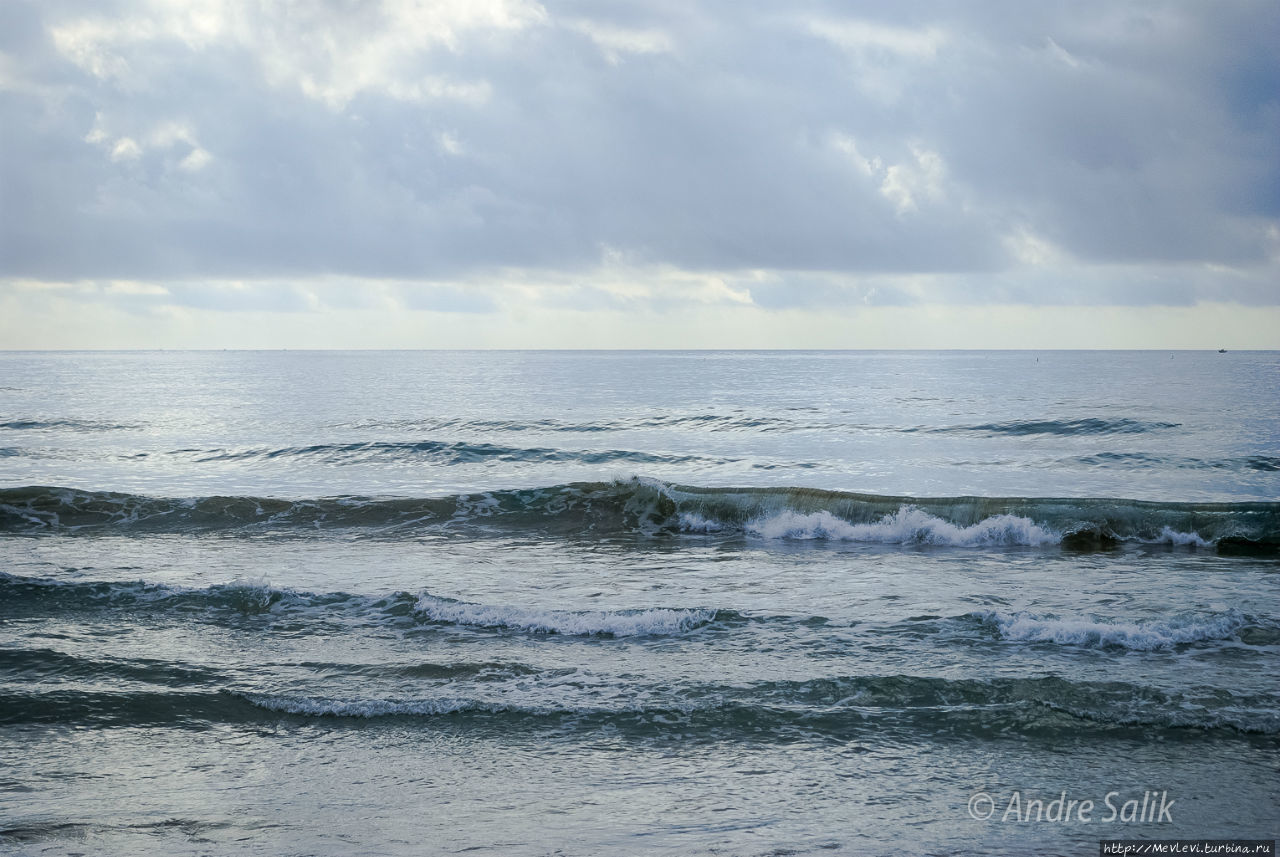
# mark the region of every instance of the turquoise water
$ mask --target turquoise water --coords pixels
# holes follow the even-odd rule
[[[916,854],[1096,853],[1099,838],[1280,837],[1280,612],[1276,608],[1280,509],[1280,355],[1273,353],[224,353],[0,354],[0,846],[18,854]],[[1005,813],[1012,795],[1048,802],[1061,794],[1098,804],[1090,819],[1019,821]],[[1107,819],[1108,806],[1158,793],[1174,801],[1165,820]],[[974,819],[969,800],[981,792],[999,809]]]

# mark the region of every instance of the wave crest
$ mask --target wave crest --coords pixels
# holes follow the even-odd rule
[[[573,636],[601,636],[622,637],[679,634],[706,625],[715,619],[717,611],[709,609],[680,609],[662,608],[619,611],[576,611],[515,607],[499,607],[452,600],[427,594],[420,598],[414,608],[415,614],[429,621],[484,628],[497,628],[533,633],[558,634]]]
[[[799,488],[712,488],[671,484],[652,479],[636,478],[424,498],[331,497],[297,500],[250,497],[169,498],[46,487],[0,489],[0,532],[95,532],[103,529],[174,533],[229,531],[286,533],[352,529],[389,537],[429,530],[462,531],[476,538],[491,532],[530,532],[542,535],[678,534],[689,533],[963,546],[1060,544],[1072,548],[1107,547],[1122,542],[1160,543],[1192,547],[1216,546],[1221,553],[1280,554],[1280,502],[1184,503],[1101,498],[963,497],[912,498]]]
[[[1006,514],[993,516],[968,526],[959,526],[927,513],[913,506],[903,506],[894,513],[871,523],[851,523],[824,511],[805,514],[787,511],[750,521],[745,528],[748,533],[768,539],[822,539],[889,544],[919,544],[961,546],[1016,545],[1036,546],[1060,543],[1061,536],[1039,526],[1028,518]]]
[[[1116,622],[1087,618],[1060,618],[1023,612],[1008,614],[989,612],[979,615],[984,622],[994,627],[1003,640],[1021,642],[1045,642],[1079,647],[1100,648],[1121,648],[1137,651],[1164,650],[1195,643],[1237,639],[1247,623],[1244,614],[1233,609],[1210,617],[1190,615],[1159,621]]]

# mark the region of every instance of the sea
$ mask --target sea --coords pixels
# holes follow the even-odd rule
[[[0,854],[33,855],[1085,855],[1111,840],[1280,838],[1280,352],[157,351],[0,353]]]

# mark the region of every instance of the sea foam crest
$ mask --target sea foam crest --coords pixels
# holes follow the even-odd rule
[[[716,617],[713,609],[680,609],[662,608],[628,611],[573,611],[515,607],[493,606],[457,601],[424,594],[415,605],[415,613],[429,621],[488,628],[502,628],[527,632],[583,636],[607,635],[621,637],[674,634],[688,631],[706,624]]]
[[[1158,544],[1169,544],[1177,546],[1185,546],[1201,548],[1211,547],[1212,543],[1195,532],[1186,532],[1175,530],[1168,526],[1164,526],[1159,535],[1154,541]]]
[[[715,533],[723,531],[725,527],[723,523],[713,518],[709,518],[695,512],[682,512],[679,518],[679,527],[682,532],[699,533]]]
[[[1245,624],[1245,618],[1239,611],[1232,609],[1216,616],[1206,617],[1185,616],[1164,621],[1144,622],[1123,622],[1101,621],[1091,618],[1058,618],[1022,612],[1011,614],[991,612],[980,615],[983,620],[994,625],[1003,640],[1024,642],[1046,642],[1084,647],[1115,647],[1138,651],[1151,651],[1171,648],[1179,645],[1216,640],[1229,640],[1236,637]]]
[[[851,523],[823,510],[806,514],[788,510],[755,519],[745,525],[748,534],[770,539],[819,539],[896,544],[922,544],[964,546],[1006,545],[1025,545],[1034,546],[1060,543],[1059,535],[1038,525],[1029,518],[1006,514],[992,516],[969,526],[959,526],[911,506],[903,506],[896,512],[872,523]]]

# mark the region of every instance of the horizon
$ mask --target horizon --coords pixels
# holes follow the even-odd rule
[[[763,347],[759,348],[709,347],[635,348],[626,347],[608,348],[574,347],[545,348],[485,347],[257,347],[208,347],[24,348],[1,348],[0,353],[11,354],[198,352],[203,353],[237,352],[248,353],[300,352],[387,353],[441,352],[544,353],[1019,353],[1038,354],[1067,353],[1233,353],[1275,353],[1279,348],[1217,348],[1196,346],[1159,348],[1034,348],[994,347],[932,348],[928,347],[824,348]]]

